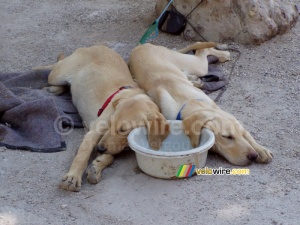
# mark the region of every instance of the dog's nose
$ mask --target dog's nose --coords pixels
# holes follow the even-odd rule
[[[97,144],[97,151],[102,154],[106,152],[107,150],[104,146],[99,144],[98,146]]]
[[[255,161],[257,159],[258,155],[258,153],[254,152],[256,153],[251,153],[248,155],[247,156],[248,159],[252,161]]]

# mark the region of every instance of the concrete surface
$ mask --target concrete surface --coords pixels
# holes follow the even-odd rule
[[[76,129],[66,137],[68,149],[63,152],[46,154],[0,148],[0,225],[27,224],[98,224],[182,224],[248,224],[295,225],[299,224],[300,189],[299,185],[300,171],[299,165],[300,155],[299,143],[300,125],[300,49],[300,22],[286,35],[277,37],[259,46],[234,46],[242,52],[228,89],[218,104],[225,110],[236,116],[260,143],[271,149],[275,156],[273,162],[267,165],[254,164],[248,167],[252,173],[248,176],[195,176],[189,179],[177,180],[163,180],[150,177],[140,171],[137,167],[134,152],[124,151],[102,175],[102,180],[96,185],[91,185],[84,179],[81,193],[72,193],[58,189],[57,185],[61,178],[67,171],[85,133],[84,129]],[[154,1],[114,0],[109,1],[99,0],[39,0],[0,0],[0,53],[1,71],[11,72],[27,70],[34,66],[52,64],[60,52],[71,54],[76,48],[98,44],[104,42],[127,59],[131,50],[137,43],[149,24],[156,18]],[[154,43],[172,48],[181,48],[191,43],[178,36],[172,36],[161,33]],[[208,167],[236,168],[217,155],[209,154],[207,162]],[[224,69],[229,72],[232,62],[224,64]]]

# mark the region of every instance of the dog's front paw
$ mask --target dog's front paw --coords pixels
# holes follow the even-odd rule
[[[87,170],[87,179],[89,183],[93,184],[97,184],[100,180],[102,172],[103,169],[107,167],[113,163],[114,158],[112,155],[108,154],[101,154],[94,160]]]
[[[101,176],[101,172],[103,171],[98,171],[96,166],[93,164],[91,164],[89,168],[87,170],[87,178],[88,182],[92,184],[97,184],[100,180]]]
[[[81,176],[73,175],[67,173],[62,179],[59,185],[59,188],[62,189],[69,191],[77,192],[80,191],[81,185]]]
[[[257,149],[254,149],[257,151],[258,155],[257,160],[256,158],[255,162],[260,163],[270,163],[272,161],[273,157],[273,155],[271,151],[261,146]]]

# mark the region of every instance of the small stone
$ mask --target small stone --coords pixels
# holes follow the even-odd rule
[[[62,210],[63,209],[65,209],[69,206],[65,204],[61,205]]]
[[[251,17],[255,16],[256,13],[251,10],[249,12],[249,16]]]

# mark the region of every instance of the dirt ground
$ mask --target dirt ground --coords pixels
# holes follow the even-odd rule
[[[134,152],[126,151],[118,156],[113,165],[104,171],[101,182],[96,185],[91,185],[84,179],[81,192],[73,193],[58,189],[58,183],[69,167],[85,132],[83,129],[76,129],[66,137],[67,150],[63,152],[46,154],[0,148],[0,225],[23,224],[156,224],[251,224],[294,225],[299,224],[300,186],[299,150],[300,118],[300,22],[287,35],[279,36],[261,45],[249,47],[235,45],[242,53],[228,88],[218,105],[236,116],[260,143],[272,150],[275,157],[269,165],[254,164],[248,167],[252,173],[248,176],[195,176],[189,179],[177,180],[163,180],[150,177],[138,170]],[[129,0],[53,0],[49,1],[43,0],[0,0],[0,50],[1,71],[11,72],[28,70],[34,66],[50,64],[55,61],[58,54],[63,51],[67,56],[79,47],[95,45],[104,42],[128,59],[131,49],[135,47],[146,28],[155,18],[154,1],[148,0],[139,1]],[[172,48],[181,48],[190,43],[179,36],[172,36],[161,33],[154,43]],[[206,166],[211,167],[236,168],[217,155],[209,154]],[[224,64],[224,69],[228,72],[232,62]]]

